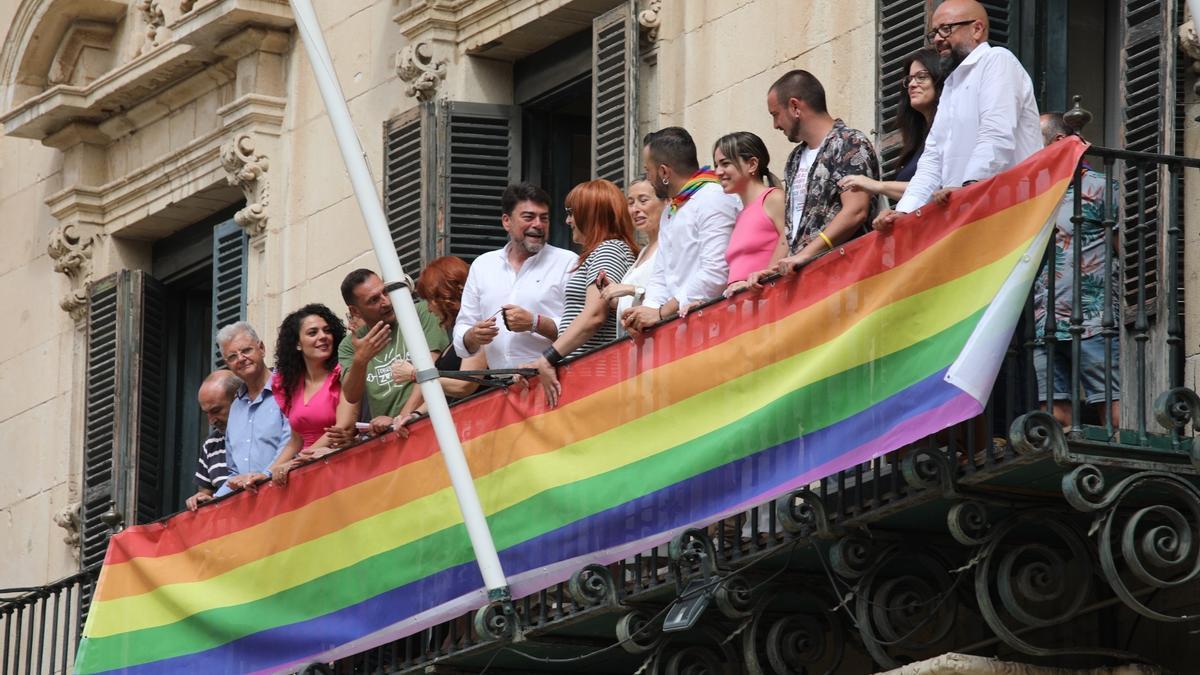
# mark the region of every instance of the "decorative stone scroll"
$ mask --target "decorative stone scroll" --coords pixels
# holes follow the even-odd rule
[[[652,45],[658,40],[658,34],[661,24],[662,0],[649,0],[646,4],[646,9],[638,13],[638,21],[643,30],[642,36],[647,44]]]
[[[406,93],[422,102],[432,100],[436,94],[436,90],[446,74],[446,59],[435,59],[431,43],[423,41],[408,45],[398,52],[396,59],[396,71],[400,79],[408,83]]]
[[[235,214],[234,219],[251,237],[264,232],[267,225],[270,200],[269,184],[265,176],[269,169],[269,161],[266,155],[256,151],[255,142],[250,134],[239,134],[234,140],[222,146],[220,155],[222,165],[228,175],[227,180],[230,185],[240,187],[245,195],[247,205]]]
[[[91,263],[94,246],[102,235],[100,230],[91,226],[68,222],[52,230],[48,247],[48,253],[55,262],[54,267],[55,271],[66,275],[70,281],[71,288],[61,300],[59,305],[77,321],[81,320],[86,312],[87,296],[87,286],[91,279]]]
[[[53,515],[53,522],[66,531],[63,541],[71,550],[77,561],[80,553],[81,523],[80,517],[81,507],[81,502],[73,501]]]

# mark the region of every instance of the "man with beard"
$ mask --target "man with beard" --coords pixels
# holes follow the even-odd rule
[[[671,200],[661,217],[658,251],[642,305],[628,309],[621,318],[626,330],[635,334],[677,312],[685,314],[689,306],[722,296],[728,276],[728,265],[725,254],[741,204],[736,196],[725,193],[710,167],[700,168],[693,139],[684,128],[668,127],[646,135],[643,151],[644,169],[659,198]]]
[[[763,275],[775,271],[787,275],[808,261],[854,237],[868,232],[875,208],[873,196],[864,192],[843,191],[837,186],[844,176],[859,174],[878,180],[880,176],[880,167],[874,148],[866,134],[831,116],[827,110],[825,91],[817,78],[805,70],[793,70],[780,77],[767,93],[767,107],[776,129],[784,132],[790,142],[799,143],[789,156],[784,178],[786,235],[790,254],[779,261],[775,270],[766,270],[750,277],[752,285]]]
[[[228,479],[230,472],[226,457],[226,427],[232,402],[244,383],[227,368],[212,372],[204,381],[198,391],[198,401],[208,420],[210,432],[198,455],[198,466],[194,477],[198,492],[186,500],[186,507],[193,512],[202,504],[212,500],[214,494]]]
[[[226,459],[231,476],[217,491],[214,496],[219,497],[234,490],[248,487],[272,476],[270,468],[291,437],[291,425],[281,411],[270,387],[271,371],[265,366],[265,348],[253,327],[248,322],[240,321],[221,328],[217,335],[217,341],[227,366],[242,382],[231,404],[226,425]]]
[[[341,369],[342,396],[351,404],[357,404],[365,399],[375,433],[383,433],[391,426],[394,418],[404,405],[414,388],[410,351],[398,326],[394,309],[380,277],[369,269],[360,268],[349,273],[342,282],[340,291],[353,319],[361,319],[362,326],[357,330],[347,333],[338,346],[338,358]],[[448,345],[447,336],[424,301],[414,303],[431,356],[434,362]],[[328,430],[332,435],[334,448],[349,440],[340,432]]]
[[[501,222],[510,240],[503,248],[482,254],[472,264],[463,291],[460,308],[453,331],[454,348],[465,359],[483,349],[490,369],[508,369],[537,360],[558,336],[557,324],[564,307],[564,287],[578,256],[574,253],[547,244],[550,222],[550,198],[542,188],[526,183],[508,185],[501,198],[502,209]]]
[[[876,218],[874,224],[877,229],[889,229],[900,214],[913,211],[933,198],[937,203],[946,203],[952,192],[960,187],[991,177],[1019,163],[1042,147],[1038,110],[1030,77],[1013,54],[1004,48],[990,46],[987,42],[989,27],[986,9],[975,0],[947,0],[935,10],[928,38],[943,60],[947,77],[936,114],[914,177],[894,210],[886,210]]]

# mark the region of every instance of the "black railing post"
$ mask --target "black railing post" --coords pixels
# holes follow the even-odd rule
[[[1105,200],[1103,222],[1105,242],[1104,253],[1104,300],[1102,310],[1101,332],[1104,352],[1104,417],[1107,437],[1111,440],[1118,431],[1112,420],[1113,400],[1112,343],[1120,337],[1117,328],[1117,319],[1113,311],[1117,290],[1114,286],[1114,271],[1120,272],[1114,265],[1114,253],[1118,248],[1115,214],[1116,207],[1115,200],[1117,196],[1113,190],[1114,180],[1114,159],[1110,156],[1105,156]]]
[[[1080,164],[1076,169],[1072,181],[1073,196],[1071,221],[1073,229],[1072,238],[1072,254],[1071,268],[1073,272],[1072,285],[1072,307],[1069,322],[1069,331],[1071,342],[1071,365],[1070,392],[1071,422],[1070,433],[1077,434],[1081,432],[1082,403],[1080,396],[1083,321],[1082,302],[1082,259],[1084,219],[1082,213],[1082,174],[1084,161],[1081,157]],[[1047,300],[1048,309],[1047,314],[1048,318],[1057,311],[1054,300],[1054,295],[1050,295]],[[1047,376],[1051,380],[1054,374],[1050,372]],[[1057,333],[1057,316],[1055,321]]]
[[[1168,213],[1166,274],[1167,284],[1167,336],[1166,341],[1168,349],[1168,388],[1180,387],[1183,383],[1183,330],[1179,298],[1179,284],[1181,265],[1181,253],[1180,200],[1182,196],[1173,189]],[[1183,167],[1172,163],[1167,165],[1171,173],[1170,181],[1173,186],[1180,177],[1175,175],[1176,170],[1182,175]]]
[[[1147,427],[1147,396],[1146,351],[1149,327],[1146,304],[1146,231],[1145,168],[1139,162],[1136,166],[1137,174],[1137,217],[1135,229],[1137,248],[1137,283],[1134,337],[1136,346],[1137,407],[1138,411],[1137,428],[1139,443],[1144,445],[1148,442]]]
[[[1042,340],[1045,358],[1044,363],[1045,382],[1043,393],[1046,410],[1053,414],[1055,395],[1055,362],[1057,339],[1057,327],[1055,302],[1056,292],[1056,280],[1059,261],[1057,259],[1056,238],[1053,233],[1048,242],[1044,257],[1044,267],[1046,274],[1045,309],[1042,330]]]

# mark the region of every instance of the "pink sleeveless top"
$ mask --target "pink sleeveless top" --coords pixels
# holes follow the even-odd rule
[[[763,207],[764,199],[777,188],[767,188],[755,201],[744,208],[738,216],[726,252],[726,258],[729,269],[728,283],[746,280],[751,273],[765,269],[768,265],[780,238],[778,231]]]
[[[321,388],[305,403],[304,398],[304,381],[302,377],[292,392],[290,407],[285,407],[285,398],[283,393],[282,378],[278,372],[274,374],[272,380],[272,391],[281,410],[288,419],[293,431],[301,434],[303,438],[302,449],[308,447],[317,441],[324,433],[325,428],[332,426],[336,423],[336,412],[341,390],[341,367],[338,363],[327,377]]]

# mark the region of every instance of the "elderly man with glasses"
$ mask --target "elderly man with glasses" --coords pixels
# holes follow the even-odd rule
[[[243,382],[230,405],[226,427],[226,459],[231,477],[216,491],[215,496],[219,497],[234,490],[248,487],[272,477],[271,467],[291,437],[291,426],[281,411],[270,387],[271,371],[265,364],[265,346],[250,323],[242,321],[222,327],[217,333],[217,342],[228,368]]]
[[[927,38],[939,54],[948,72],[938,109],[915,174],[894,210],[885,210],[873,222],[877,229],[888,230],[900,214],[911,212],[932,199],[945,204],[954,190],[997,174],[1019,163],[1042,147],[1038,111],[1031,79],[1015,56],[1006,49],[988,45],[989,25],[985,8],[975,0],[946,0],[935,11]]]

